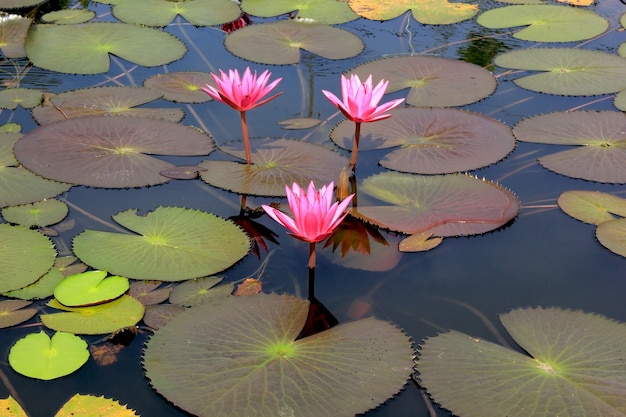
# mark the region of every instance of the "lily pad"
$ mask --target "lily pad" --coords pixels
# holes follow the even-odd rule
[[[626,199],[610,194],[594,191],[584,191],[567,191],[562,193],[559,197],[557,202],[560,208],[566,213],[572,217],[583,222],[598,225],[603,222],[616,219],[615,214],[622,217],[626,217]]]
[[[53,298],[46,306],[66,311],[57,313],[43,314],[40,315],[42,321],[45,326],[54,330],[68,332],[78,334],[87,334],[91,335],[112,333],[123,328],[136,325],[141,319],[144,313],[144,306],[138,301],[127,295],[123,295],[122,297],[110,302],[93,306],[83,307],[66,307]]]
[[[19,289],[6,292],[3,295],[24,300],[44,299],[53,295],[55,286],[65,278],[65,276],[57,267],[51,269],[45,274],[33,283]]]
[[[125,0],[113,5],[112,12],[117,19],[129,23],[150,26],[167,26],[178,14],[194,26],[212,26],[230,22],[240,17],[241,11],[237,4],[230,0],[156,0]]]
[[[16,109],[18,105],[24,108],[32,108],[41,104],[43,97],[43,93],[39,90],[24,88],[6,88],[0,92],[0,108],[5,109]]]
[[[357,14],[372,20],[388,20],[393,19],[410,10],[417,21],[423,24],[450,24],[459,22],[472,18],[478,11],[478,5],[461,2],[450,2],[446,0],[348,0],[349,5]]]
[[[338,24],[348,22],[356,19],[359,17],[350,7],[347,2],[343,1],[329,0],[300,0],[295,2],[292,0],[243,0],[241,7],[243,11],[249,14],[262,17],[272,17],[296,11],[295,18],[310,21],[327,24]]]
[[[58,10],[44,14],[41,18],[42,21],[47,23],[64,24],[77,24],[86,22],[92,19],[96,16],[95,12],[87,9],[77,9],[74,8],[70,9]]]
[[[389,81],[387,93],[398,91],[410,88],[406,101],[408,105],[424,107],[445,107],[466,105],[482,99],[490,95],[494,92],[497,85],[495,77],[487,70],[477,65],[458,60],[432,56],[401,56],[382,59],[363,64],[354,68],[349,72],[357,74],[360,78],[364,79],[371,74],[374,80],[384,79]]]
[[[321,120],[317,118],[307,117],[300,117],[296,118],[285,119],[277,123],[283,127],[283,129],[290,130],[306,129],[314,127],[320,124]]]
[[[419,233],[414,234],[402,240],[399,245],[398,249],[402,252],[419,252],[431,250],[441,244],[444,238],[438,237],[433,237],[432,239],[433,233],[429,231]]]
[[[391,110],[392,117],[375,123],[367,123],[362,125],[360,134],[359,151],[373,149],[398,148],[385,155],[379,162],[384,167],[400,171],[424,174],[438,174],[458,172],[480,168],[501,160],[515,148],[515,139],[510,129],[505,125],[487,116],[456,109],[403,108]],[[337,145],[345,149],[352,149],[355,123],[345,120],[332,130],[330,137]]]
[[[29,417],[23,410],[17,401],[13,397],[9,395],[6,399],[0,399],[0,409],[4,411],[6,417]]]
[[[248,236],[235,224],[211,214],[196,210],[174,207],[160,207],[144,216],[137,216],[136,210],[129,210],[113,215],[114,220],[134,233],[126,234],[87,230],[75,237],[73,243],[74,252],[82,261],[95,268],[130,278],[169,281],[178,281],[210,275],[228,268],[247,254],[250,244]]]
[[[105,22],[79,24],[77,25],[58,25],[48,24],[32,25],[25,43],[25,48],[30,60],[38,67],[60,72],[82,74],[94,74],[108,72],[110,63],[109,52],[124,59],[140,65],[149,67],[168,64],[181,58],[186,53],[186,48],[182,42],[166,32],[130,24]]]
[[[539,162],[546,168],[566,176],[600,182],[615,183],[626,183],[626,172],[623,168],[626,163],[626,116],[623,112],[603,111],[598,112],[590,111],[573,111],[569,112],[556,112],[530,117],[519,122],[512,130],[519,141],[560,145],[575,145],[576,148],[539,158]]]
[[[68,215],[68,208],[66,204],[56,199],[49,199],[29,204],[3,208],[2,211],[2,217],[8,222],[22,225],[27,227],[31,227],[35,226],[40,227],[48,226],[62,221]]]
[[[626,398],[621,394],[626,386],[626,358],[623,347],[626,342],[626,325],[598,315],[554,308],[516,309],[501,316],[501,321],[512,337],[523,348],[523,353],[454,331],[428,338],[421,346],[417,367],[422,384],[437,402],[456,415],[467,417],[523,417],[545,415],[579,416],[588,415],[616,416],[626,414]]]
[[[157,305],[151,305],[147,306],[143,321],[146,325],[155,330],[157,330],[169,322],[172,317],[186,310],[183,306],[171,304],[161,304]]]
[[[211,185],[243,194],[270,196],[285,196],[285,185],[290,185],[294,182],[301,184],[307,184],[311,181],[320,184],[326,184],[337,179],[341,171],[348,163],[347,159],[335,152],[325,147],[295,140],[285,139],[265,139],[252,142],[252,165],[236,162],[211,160],[203,161],[199,165],[208,170],[200,173],[201,178]],[[245,159],[245,153],[241,142],[237,142],[227,146],[223,146],[221,150],[238,158]]]
[[[28,377],[45,380],[52,380],[72,373],[79,369],[89,359],[89,353],[86,342],[79,337],[69,333],[57,332],[50,338],[45,332],[41,332],[28,335],[17,341],[11,348],[9,355],[9,365],[17,372]]]
[[[37,5],[44,2],[46,0],[3,0],[2,4],[0,8],[3,9],[10,9],[27,7]]]
[[[207,85],[216,85],[210,73],[204,72],[172,72],[170,73],[157,74],[146,79],[143,83],[144,87],[158,92],[163,95],[163,99],[176,102],[189,103],[204,103],[213,99],[201,89]]]
[[[609,22],[604,18],[591,10],[574,8],[566,6],[550,5],[517,5],[491,9],[481,14],[477,19],[477,23],[488,28],[496,29],[530,25],[514,33],[513,37],[529,41],[550,42],[573,42],[592,38],[605,32],[609,26]]]
[[[264,416],[295,415],[302,417],[318,417],[322,415],[354,415],[375,407],[399,391],[412,373],[413,350],[409,338],[393,324],[372,318],[342,324],[311,336],[296,340],[307,318],[309,302],[289,295],[259,294],[247,297],[231,297],[214,304],[205,304],[191,308],[175,316],[149,339],[143,358],[147,376],[157,391],[180,408],[200,417],[205,417],[223,414]]]
[[[0,49],[6,58],[18,58],[27,56],[24,46],[27,34],[33,20],[16,14],[9,14],[0,12]],[[0,8],[7,8],[4,1],[0,6]]]
[[[0,293],[22,288],[34,282],[47,272],[53,266],[56,253],[53,244],[49,239],[36,231],[20,226],[12,226],[5,223],[0,225],[0,269]]]
[[[113,118],[104,116],[89,116],[70,119],[41,126],[20,138],[14,147],[14,152],[19,161],[28,169],[44,177],[61,181],[96,187],[115,188],[137,187],[164,183],[170,180],[158,173],[174,165],[153,157],[148,154],[171,155],[206,155],[213,150],[213,139],[196,129],[166,121],[132,117]]]
[[[211,276],[187,281],[177,285],[171,293],[169,299],[170,303],[185,306],[193,306],[222,299],[230,295],[233,291],[234,287],[233,283],[219,285],[222,281],[224,277]]]
[[[61,303],[66,306],[77,307],[98,304],[112,300],[124,294],[129,288],[129,283],[127,278],[116,276],[107,276],[107,272],[97,270],[80,273],[68,276],[57,285],[54,291],[55,298]]]
[[[614,99],[614,103],[615,107],[619,109],[619,110],[626,111],[626,89],[625,89],[616,94],[616,95]],[[626,45],[626,42],[623,44]],[[626,56],[626,52],[624,55]]]
[[[140,417],[134,411],[112,399],[90,395],[75,394],[71,399],[67,401],[59,411],[55,415],[55,417],[71,417],[75,416],[88,417],[100,417],[104,415],[112,417]]]
[[[4,300],[0,302],[0,328],[5,328],[17,325],[27,321],[35,315],[39,311],[35,308],[24,308],[33,303],[30,301],[16,300]]]
[[[494,61],[497,66],[522,70],[541,71],[541,73],[525,76],[514,80],[515,84],[523,88],[539,92],[571,96],[585,96],[614,93],[626,88],[626,77],[623,76],[626,71],[626,58],[604,52],[574,48],[531,48],[508,52],[497,56]]]
[[[173,287],[167,287],[159,288],[162,283],[161,281],[136,281],[130,284],[129,295],[141,302],[145,306],[158,304],[168,299],[172,291]]]
[[[300,60],[300,48],[315,54],[330,59],[344,59],[356,56],[363,50],[364,45],[360,38],[345,30],[319,23],[309,23],[290,20],[246,26],[229,34],[225,40],[225,45],[228,50],[235,55],[253,62],[282,65],[297,64]]]
[[[610,220],[599,224],[596,230],[596,237],[601,244],[613,252],[626,258],[626,219],[620,218],[621,219]]]

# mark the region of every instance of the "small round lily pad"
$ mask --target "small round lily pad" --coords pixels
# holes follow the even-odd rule
[[[107,276],[107,272],[97,270],[80,273],[68,276],[57,285],[54,291],[55,298],[61,303],[67,306],[77,307],[98,304],[117,298],[126,292],[129,288],[129,283],[127,278],[118,276]]]

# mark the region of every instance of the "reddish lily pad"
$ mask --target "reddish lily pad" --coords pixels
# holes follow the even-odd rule
[[[497,84],[494,76],[488,71],[477,65],[458,60],[432,56],[401,56],[376,60],[353,68],[350,72],[358,75],[362,80],[371,74],[374,80],[384,79],[389,81],[387,93],[399,91],[410,87],[406,100],[408,105],[424,107],[445,107],[466,105],[485,98],[494,92]]]
[[[173,72],[169,73],[157,74],[146,79],[143,85],[147,88],[158,92],[162,94],[164,99],[176,102],[189,103],[204,103],[213,99],[201,89],[208,84],[215,85],[215,82],[210,73],[204,72]]]
[[[575,145],[576,148],[539,158],[539,162],[546,168],[566,176],[600,182],[615,183],[626,183],[626,171],[624,167],[626,163],[626,116],[623,112],[603,111],[598,112],[590,111],[573,111],[571,112],[556,112],[530,117],[519,122],[514,128],[514,133],[519,141],[559,145]]]
[[[183,306],[171,304],[161,304],[157,305],[151,305],[147,306],[143,321],[146,325],[155,330],[157,330],[169,322],[172,317],[186,310]]]
[[[33,20],[31,19],[14,14],[7,14],[0,12],[0,49],[6,58],[18,58],[27,56],[24,45],[28,30]],[[5,5],[6,1],[4,1],[0,6],[0,8],[7,8]],[[12,0],[6,0],[10,2]]]
[[[557,202],[560,208],[566,213],[572,217],[583,222],[598,225],[603,222],[616,219],[615,214],[621,217],[626,217],[626,199],[610,194],[594,191],[566,191],[560,195]]]
[[[176,286],[170,295],[169,299],[170,303],[185,306],[193,306],[222,299],[229,296],[232,292],[234,287],[233,283],[219,285],[222,281],[224,277],[210,276],[184,282]]]
[[[172,286],[159,288],[162,283],[161,281],[135,281],[130,286],[129,291],[129,295],[141,302],[145,306],[158,304],[168,299],[173,288]]]
[[[193,128],[165,121],[131,117],[122,117],[91,116],[71,119],[41,126],[20,138],[14,148],[15,155],[26,168],[44,177],[70,183],[109,188],[121,188],[160,184],[170,180],[158,173],[174,166],[169,163],[151,156],[151,154],[168,155],[206,155],[213,150],[213,141],[209,136]]]
[[[446,0],[348,0],[350,6],[358,15],[374,20],[389,20],[397,17],[411,9],[414,18],[419,22],[423,24],[450,24],[459,22],[472,18],[478,11],[478,5],[461,2],[450,2]]]
[[[0,302],[0,328],[5,328],[17,325],[27,321],[35,315],[39,311],[35,308],[24,308],[30,305],[33,301],[17,300],[4,300]]]
[[[171,179],[193,179],[197,178],[200,172],[206,171],[206,168],[201,167],[197,166],[177,166],[160,171],[160,175],[164,176]]]
[[[456,109],[405,108],[391,110],[392,117],[375,123],[362,124],[359,146],[359,151],[372,149],[399,148],[387,154],[380,162],[382,166],[399,171],[424,174],[438,174],[458,172],[480,168],[501,160],[515,148],[515,138],[507,126],[487,116]],[[344,120],[331,131],[331,140],[344,149],[352,149],[354,130],[354,123]]]

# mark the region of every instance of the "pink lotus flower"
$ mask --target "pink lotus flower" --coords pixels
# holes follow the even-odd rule
[[[328,237],[347,215],[346,209],[355,194],[349,196],[341,202],[334,202],[334,182],[324,186],[318,191],[315,187],[312,180],[306,193],[296,182],[292,184],[292,189],[286,186],[287,199],[293,215],[293,219],[280,211],[266,205],[261,206],[269,216],[288,229],[294,237],[313,244],[323,240]]]
[[[271,84],[267,85],[271,74],[267,69],[257,77],[256,71],[252,74],[248,66],[241,77],[238,70],[229,70],[227,75],[221,69],[219,78],[216,74],[211,74],[217,84],[216,88],[207,84],[206,88],[201,89],[215,99],[224,103],[241,112],[255,108],[270,101],[280,95],[280,93],[266,99],[262,99],[273,90],[282,78],[275,79]]]

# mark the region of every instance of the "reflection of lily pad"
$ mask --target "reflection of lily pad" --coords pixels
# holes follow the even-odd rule
[[[167,64],[181,58],[187,50],[182,42],[166,32],[129,24],[105,22],[78,25],[35,25],[31,27],[25,46],[29,58],[37,67],[68,73],[93,74],[107,72],[109,68],[109,52],[137,64],[150,67]]]
[[[271,196],[285,196],[285,185],[290,185],[294,182],[305,185],[313,180],[317,184],[326,184],[332,181],[336,181],[343,167],[347,166],[347,159],[335,152],[324,147],[294,140],[284,139],[269,139],[262,141],[253,141],[252,146],[252,165],[237,162],[209,160],[198,164],[208,170],[200,173],[201,178],[211,185],[244,194]],[[220,149],[239,158],[245,159],[242,143],[238,142]]]
[[[601,34],[609,27],[608,21],[591,10],[545,4],[547,5],[522,5],[502,7],[489,10],[481,14],[476,21],[481,25],[490,28],[505,28],[530,25],[528,27],[517,31],[513,36],[519,39],[544,42],[568,42],[588,39]]]
[[[210,73],[204,72],[173,72],[171,73],[157,74],[148,78],[144,82],[144,87],[157,91],[162,94],[164,99],[176,102],[189,103],[200,103],[212,100],[210,96],[201,89],[208,84],[216,85]]]
[[[314,54],[330,59],[345,59],[358,55],[364,48],[363,42],[355,35],[342,29],[319,23],[312,23],[298,22],[291,20],[251,25],[230,33],[226,38],[225,45],[230,52],[242,58],[255,62],[267,64],[297,64],[300,60],[300,49],[304,49]]]
[[[610,194],[594,191],[584,191],[567,191],[562,193],[558,199],[558,205],[564,212],[580,221],[596,225],[616,218],[613,214],[626,218],[626,199]]]
[[[446,0],[348,0],[350,6],[358,15],[374,20],[389,20],[397,17],[411,9],[414,18],[419,22],[423,24],[450,24],[460,22],[468,19],[474,16],[478,11],[478,5],[460,2],[449,2]]]
[[[28,306],[32,303],[31,301],[17,300],[4,300],[0,302],[0,328],[5,328],[17,325],[26,321],[33,317],[38,311],[36,308],[23,308]]]
[[[295,340],[307,319],[308,302],[291,296],[271,294],[260,294],[247,297],[230,297],[218,303],[195,306],[177,315],[155,333],[148,342],[143,358],[147,376],[156,390],[179,407],[199,417],[226,415],[243,416],[252,413],[259,416],[290,415],[305,417],[318,417],[329,413],[346,416],[365,412],[383,402],[400,390],[412,372],[413,349],[407,336],[392,324],[372,318],[342,324],[312,336]]]
[[[514,128],[514,133],[518,140],[526,142],[560,145],[575,145],[576,148],[560,152],[539,158],[539,162],[545,167],[562,175],[594,181],[612,183],[626,183],[626,129],[626,116],[623,112],[603,111],[599,112],[589,111],[572,111],[570,112],[556,112],[530,117],[519,122]]]
[[[512,151],[515,145],[515,139],[507,126],[487,116],[455,109],[405,108],[391,110],[392,117],[375,123],[364,124],[361,128],[359,150],[397,148],[386,155],[380,162],[382,166],[399,171],[426,174],[436,174],[466,171],[486,166],[503,158]],[[336,144],[345,149],[351,149],[354,135],[354,123],[343,120],[331,133],[331,138]]]
[[[178,14],[194,26],[212,26],[230,22],[237,19],[240,15],[241,11],[237,4],[230,0],[189,0],[181,1],[159,0],[125,0],[118,3],[112,8],[112,12],[115,17],[124,22],[150,26],[167,26]]]
[[[39,90],[24,88],[8,88],[0,91],[0,108],[7,109],[16,109],[18,105],[22,106],[24,108],[32,108],[41,104],[43,96],[42,92]]]
[[[626,401],[623,394],[626,383],[626,357],[623,347],[626,343],[626,326],[598,315],[568,310],[535,308],[514,310],[501,316],[501,321],[512,337],[523,348],[523,353],[454,331],[429,338],[422,344],[417,367],[421,383],[437,402],[456,415],[467,417],[519,417],[556,415],[565,416],[618,416],[626,413]]]
[[[458,60],[432,56],[401,56],[376,60],[353,68],[350,72],[357,74],[362,80],[371,74],[374,80],[384,79],[389,81],[387,92],[396,92],[410,87],[406,100],[407,104],[414,106],[433,107],[441,107],[458,106],[472,103],[484,98],[493,93],[496,87],[496,79],[490,72],[477,65]]]
[[[14,14],[7,14],[0,12],[0,49],[6,58],[18,58],[27,56],[24,45],[28,30],[32,22],[31,19]],[[2,8],[7,8],[5,5],[6,1],[4,1],[0,6]]]
[[[68,276],[55,287],[54,294],[55,298],[65,306],[84,306],[97,304],[117,298],[126,292],[129,287],[128,279],[120,276],[108,276],[106,271],[95,270]]]
[[[226,269],[246,255],[249,249],[249,238],[237,225],[211,214],[196,210],[173,207],[160,207],[144,216],[137,216],[136,210],[129,210],[113,215],[114,220],[134,233],[125,234],[88,230],[75,237],[73,243],[74,252],[82,261],[93,267],[130,278],[170,281],[177,281],[209,275]]]
[[[42,227],[58,223],[65,218],[68,212],[68,208],[66,204],[56,199],[49,199],[24,205],[2,208],[2,216],[7,222],[18,224],[29,227],[35,226]]]
[[[626,219],[620,218],[621,219],[610,220],[599,224],[596,230],[596,237],[601,244],[613,252],[626,258]]]
[[[326,24],[336,24],[343,23],[357,19],[359,16],[353,12],[348,3],[344,1],[328,0],[308,0],[296,2],[292,0],[243,0],[242,5],[243,11],[252,15],[263,17],[272,17],[292,12],[297,10],[296,19],[304,19]]]
[[[213,141],[209,136],[193,128],[165,121],[131,117],[123,117],[89,116],[43,125],[21,137],[14,147],[15,155],[26,168],[44,177],[72,183],[100,187],[114,188],[135,187],[164,183],[170,180],[158,173],[174,165],[149,155],[152,154],[165,155],[205,155],[212,151]]]

